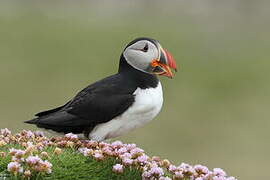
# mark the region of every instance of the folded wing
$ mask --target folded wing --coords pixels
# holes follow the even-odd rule
[[[35,124],[41,128],[50,129],[58,132],[69,133],[67,132],[78,133],[82,133],[87,130],[88,131],[94,128],[98,124],[107,122],[116,117],[120,115],[125,111],[133,104],[134,100],[133,92],[135,91],[136,87],[129,86],[128,88],[124,86],[122,77],[117,74],[97,82],[89,86],[76,95],[72,100],[63,106],[36,114],[37,118],[36,118],[25,123]]]

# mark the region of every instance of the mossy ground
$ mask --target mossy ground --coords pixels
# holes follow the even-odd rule
[[[126,168],[125,169],[123,174],[117,174],[112,171],[112,166],[118,162],[117,159],[110,157],[102,161],[97,161],[90,157],[86,157],[78,153],[77,150],[70,148],[63,148],[61,154],[57,155],[53,153],[55,147],[48,147],[43,150],[49,154],[49,160],[53,165],[51,174],[43,176],[34,176],[30,179],[38,179],[55,180],[59,179],[72,180],[82,180],[86,179],[97,180],[126,180],[130,179],[134,180],[141,179],[141,171],[134,167]],[[10,161],[11,157],[8,154],[10,148],[22,148],[18,145],[11,144],[6,146],[0,147],[0,151],[8,153],[5,158],[0,158],[0,179],[15,180],[21,179],[19,177],[11,176],[7,169],[7,165]]]

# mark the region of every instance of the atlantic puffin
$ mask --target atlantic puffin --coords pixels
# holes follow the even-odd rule
[[[134,129],[142,126],[153,119],[161,110],[163,102],[163,96],[162,87],[157,75],[165,76],[171,78],[173,77],[172,69],[176,70],[176,63],[171,54],[161,46],[158,41],[150,38],[142,37],[144,38],[138,38],[130,42],[124,49],[120,57],[119,68],[117,73],[91,84],[81,91],[72,99],[62,106],[49,110],[37,113],[35,118],[24,123],[34,124],[38,127],[54,131],[60,133],[66,133],[83,134],[85,138],[97,141],[101,141],[122,135]]]

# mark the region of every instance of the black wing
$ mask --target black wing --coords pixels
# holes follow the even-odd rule
[[[50,129],[55,130],[53,131],[68,133],[66,132],[81,133],[86,130],[93,128],[98,124],[107,122],[119,115],[120,115],[132,105],[134,101],[134,97],[133,93],[136,89],[136,85],[128,85],[124,77],[117,73],[116,75],[108,77],[89,86],[80,92],[69,102],[65,105],[52,110],[42,112],[37,114],[38,117],[25,123],[35,124],[39,127]]]
[[[56,112],[60,110],[67,105],[70,101],[69,102],[62,106],[52,109],[40,112],[34,115],[39,117],[43,116]]]

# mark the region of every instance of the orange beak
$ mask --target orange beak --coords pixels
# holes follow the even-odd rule
[[[171,78],[173,77],[173,74],[170,68],[175,69],[173,70],[177,71],[176,64],[176,63],[174,59],[170,53],[166,50],[162,48],[160,48],[160,59],[154,59],[151,64],[151,65],[154,69],[154,73],[160,75],[165,76]]]

